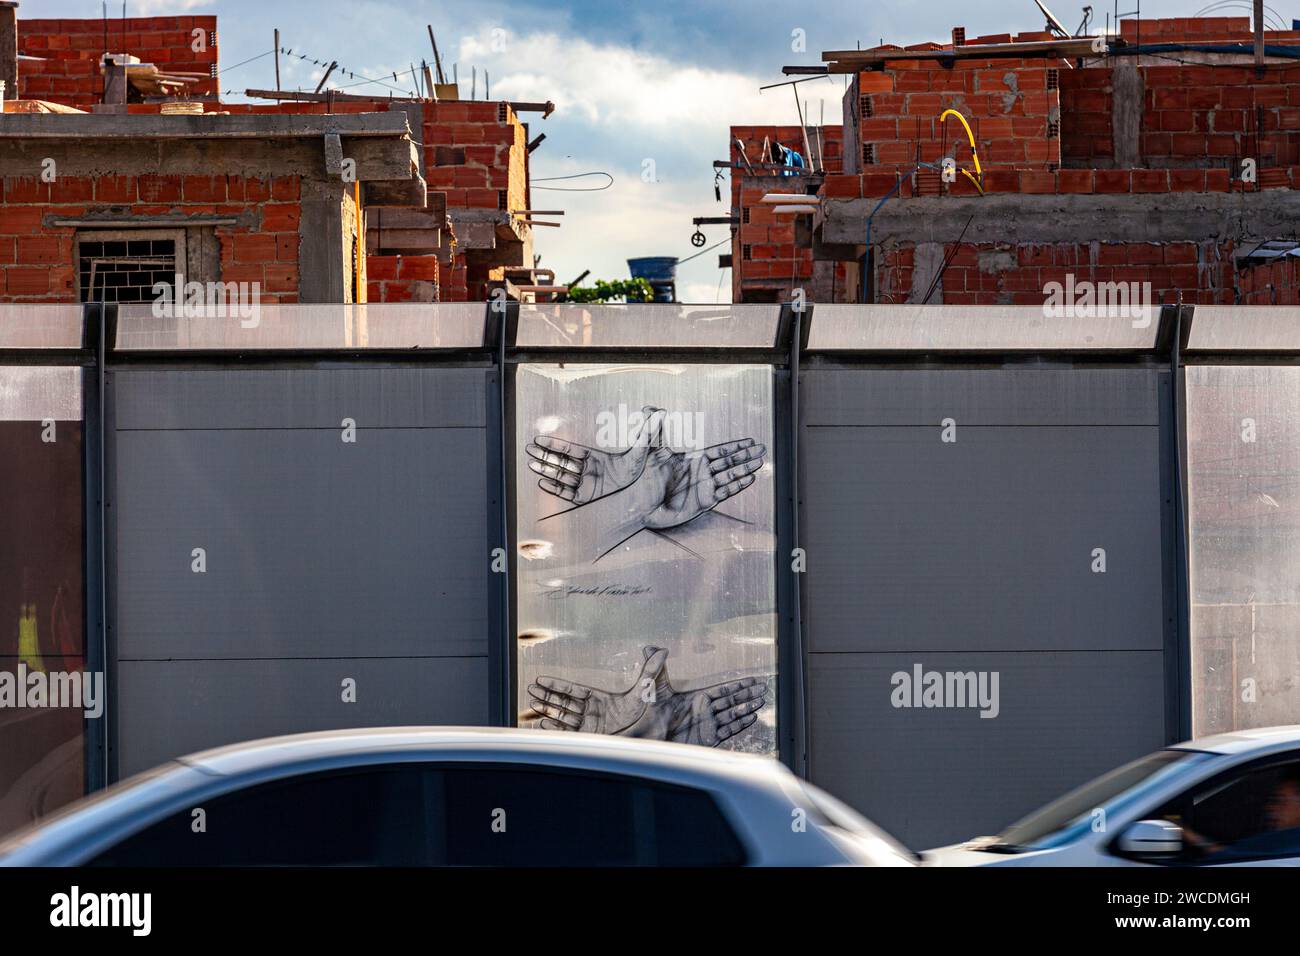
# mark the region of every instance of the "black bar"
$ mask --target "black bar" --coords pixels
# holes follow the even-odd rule
[[[1175,593],[1178,641],[1179,737],[1184,740],[1192,738],[1192,698],[1190,604],[1190,557],[1187,503],[1188,497],[1188,471],[1186,417],[1186,377],[1181,358],[1181,351],[1186,341],[1185,336],[1190,330],[1190,315],[1184,328],[1184,310],[1179,308],[1177,332],[1173,337],[1170,354],[1172,383],[1173,419],[1175,434],[1173,489],[1175,526]]]

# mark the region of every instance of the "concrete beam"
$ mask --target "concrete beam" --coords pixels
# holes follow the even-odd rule
[[[115,139],[80,141],[58,138],[10,139],[0,135],[0,176],[39,176],[45,159],[53,159],[60,176],[135,175],[242,175],[246,176],[295,175],[311,178],[327,177],[322,138],[306,137],[289,141],[244,139],[148,139],[134,142]],[[359,181],[395,181],[416,179],[415,146],[403,137],[346,137],[341,138],[343,155],[354,160]],[[20,114],[6,114],[3,128],[9,128],[13,120],[30,118]]]
[[[1263,239],[1292,235],[1300,218],[1300,191],[1280,189],[1243,193],[1054,194],[991,194],[981,197],[928,197],[890,200],[876,215],[872,227],[872,244],[890,241],[927,242],[955,242],[973,214],[964,243],[1082,243],[1094,240],[1110,242],[1173,242],[1178,241]],[[865,238],[865,222],[878,198],[825,201],[820,240],[824,244],[861,244]]]
[[[0,132],[0,139],[65,138],[83,141],[95,140],[204,139],[238,138],[249,139],[320,138],[331,133],[347,137],[411,137],[406,113],[400,112],[312,115],[288,114],[253,114],[239,115],[207,114],[199,116],[146,114],[109,115],[83,114],[10,114]]]
[[[372,229],[440,229],[445,225],[446,217],[445,193],[430,192],[428,205],[424,208],[404,208],[384,209],[369,220],[368,227]],[[440,197],[440,201],[435,201],[435,197]]]
[[[363,205],[367,207],[414,207],[422,210],[426,203],[426,185],[423,179],[417,177],[413,179],[365,182],[362,186]]]

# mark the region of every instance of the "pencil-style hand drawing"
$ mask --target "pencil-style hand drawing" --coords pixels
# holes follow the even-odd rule
[[[548,436],[538,436],[524,449],[531,460],[527,464],[532,471],[540,476],[538,484],[545,491],[576,504],[583,504],[626,487],[639,477],[649,451],[659,445],[665,411],[646,405],[641,412],[643,416],[631,447],[621,452],[611,452]]]
[[[548,493],[581,506],[606,498],[613,498],[603,510],[608,510],[620,529],[666,530],[686,523],[750,486],[762,464],[767,448],[749,437],[690,451],[676,451],[663,445],[664,410],[647,405],[632,447],[616,454],[551,436],[539,436],[525,448],[529,468],[539,476],[538,486]]]
[[[669,653],[666,649],[648,646],[642,648],[644,660],[638,679],[625,691],[609,691],[549,676],[539,676],[528,688],[532,710],[542,718],[540,725],[543,729],[611,734],[714,746],[743,732],[757,721],[757,712],[764,706],[767,683],[753,676],[695,689],[674,689],[668,677],[666,663]]]
[[[643,527],[654,530],[666,530],[686,523],[748,487],[755,481],[754,473],[761,468],[765,446],[731,442],[696,452],[680,453],[660,449],[650,452],[640,478],[625,490],[629,512],[641,519]]]

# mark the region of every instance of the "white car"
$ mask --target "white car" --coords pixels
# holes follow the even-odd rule
[[[924,852],[925,864],[941,866],[1300,866],[1300,725],[1242,731],[1207,737],[1161,750],[1107,773],[1020,820],[998,835]]]
[[[802,781],[773,759],[695,746],[589,734],[507,729],[412,727],[321,732],[236,744],[179,759],[84,799],[0,844],[0,866],[441,865],[510,866],[731,865],[915,865],[915,856],[834,798]]]

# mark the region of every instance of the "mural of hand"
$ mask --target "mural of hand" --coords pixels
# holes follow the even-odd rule
[[[641,476],[648,453],[661,444],[662,427],[666,412],[650,405],[642,408],[642,419],[630,448],[621,452],[611,452],[548,436],[539,436],[524,449],[531,460],[527,462],[529,469],[540,476],[538,484],[544,491],[577,504],[583,504],[625,488]]]
[[[757,711],[763,707],[767,683],[753,676],[693,690],[677,691],[668,679],[666,664],[668,650],[649,646],[643,648],[644,661],[638,679],[628,691],[615,693],[549,677],[541,677],[528,688],[534,711],[543,717],[541,725],[544,729],[595,732],[714,746],[748,729],[757,719]]]
[[[544,729],[613,734],[621,733],[642,719],[649,704],[647,699],[660,697],[659,680],[669,653],[666,649],[643,647],[644,660],[639,676],[630,688],[621,692],[612,692],[552,677],[540,676],[528,687],[532,710],[542,717],[541,725]]]
[[[669,529],[686,523],[750,486],[755,480],[754,474],[762,467],[766,447],[747,438],[688,453],[674,453],[664,449],[652,450],[642,475],[628,490],[634,502],[629,508],[643,517],[644,527],[657,530]]]
[[[758,720],[757,711],[763,707],[767,683],[753,676],[715,685],[678,696],[688,700],[688,706],[673,729],[672,741],[715,747],[723,741],[741,733]]]

